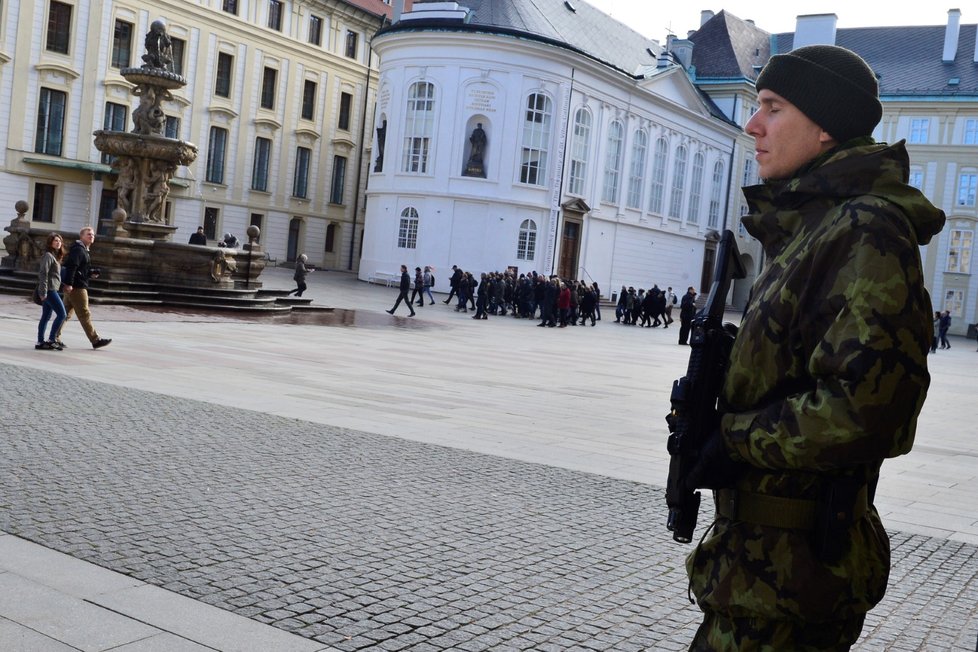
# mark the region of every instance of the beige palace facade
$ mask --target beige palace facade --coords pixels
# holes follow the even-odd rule
[[[194,143],[200,149],[196,162],[175,172],[166,208],[167,222],[178,227],[173,240],[183,243],[202,224],[212,245],[230,231],[243,241],[248,225],[257,224],[269,255],[282,263],[306,252],[313,265],[356,270],[362,221],[362,188],[367,154],[361,144],[376,90],[376,59],[369,47],[370,37],[383,23],[386,4],[381,0],[352,3],[333,0],[158,0],[152,3],[105,0],[7,0],[0,4],[0,202],[12,219],[16,200],[27,200],[33,226],[72,231],[90,223],[104,228],[115,206],[114,171],[93,144],[92,132],[99,129],[132,130],[131,114],[137,101],[119,70],[141,65],[145,37],[152,22],[163,18],[173,45],[174,69],[189,82],[166,103],[166,135]]]

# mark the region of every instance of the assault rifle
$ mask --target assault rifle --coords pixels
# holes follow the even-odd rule
[[[666,499],[669,510],[667,529],[672,532],[674,540],[681,543],[690,543],[695,528],[700,502],[700,492],[686,487],[686,479],[697,461],[701,449],[708,437],[719,424],[718,399],[724,381],[732,345],[736,335],[737,326],[722,321],[726,299],[732,279],[740,279],[746,276],[734,234],[729,230],[724,230],[718,247],[715,273],[706,305],[694,316],[689,343],[691,350],[686,375],[674,382],[671,397],[671,412],[666,418],[669,427],[668,448],[670,462],[666,493]]]

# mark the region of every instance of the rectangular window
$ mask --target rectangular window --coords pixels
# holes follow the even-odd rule
[[[51,0],[49,10],[46,43],[46,50],[64,54],[69,54],[71,34],[71,28],[72,6],[55,0]]]
[[[308,180],[311,152],[310,148],[301,147],[297,147],[296,152],[295,172],[293,188],[293,196],[299,198],[307,198],[308,194]]]
[[[350,126],[350,121],[352,97],[349,93],[341,93],[339,113],[338,124],[338,128],[344,130],[349,130]]]
[[[748,186],[755,185],[757,181],[755,171],[755,160],[752,158],[745,158],[742,182],[742,186]]]
[[[402,152],[402,172],[427,174],[431,141],[434,130],[434,85],[429,82],[416,82],[409,88],[404,131],[404,146]]]
[[[128,22],[120,20],[116,20],[115,25],[110,66],[121,69],[131,66],[131,56],[133,25]]]
[[[210,131],[206,169],[206,181],[212,183],[223,184],[228,130],[219,127],[211,126]]]
[[[218,208],[212,207],[205,207],[203,224],[205,235],[208,240],[217,240],[218,227],[220,212]]]
[[[55,199],[56,186],[50,184],[36,183],[34,190],[33,212],[32,221],[39,222],[54,223]]]
[[[975,207],[976,203],[976,191],[978,191],[978,174],[972,173],[960,174],[959,181],[957,206]]]
[[[257,137],[256,142],[253,167],[252,186],[252,190],[263,191],[267,191],[268,187],[268,177],[271,152],[271,140],[261,137]]]
[[[180,129],[181,123],[180,118],[172,116],[167,116],[165,121],[164,134],[167,138],[180,139]]]
[[[184,71],[184,63],[186,43],[182,38],[171,37],[172,71],[178,75],[183,75]]]
[[[924,144],[928,142],[929,128],[929,118],[915,118],[911,120],[909,143],[916,144]]]
[[[35,147],[35,152],[57,156],[61,156],[64,132],[65,111],[67,96],[64,92],[45,88],[41,88],[39,101]]]
[[[313,120],[315,116],[315,111],[317,88],[317,83],[310,80],[305,80],[304,84],[301,114],[302,119]]]
[[[967,119],[965,123],[964,136],[964,144],[972,144],[970,145],[978,144],[978,119]]]
[[[323,26],[323,20],[321,17],[314,15],[310,15],[309,26],[308,42],[317,46],[321,46],[322,42]]]
[[[949,289],[945,292],[944,309],[949,312],[952,317],[963,318],[963,298],[964,294],[962,290]]]
[[[589,157],[590,137],[592,120],[589,112],[583,108],[578,110],[575,119],[572,143],[572,156],[570,170],[570,182],[568,192],[577,195],[583,195]]]
[[[335,204],[344,204],[345,181],[347,162],[347,158],[342,156],[334,156],[334,160],[330,199],[330,203]]]
[[[641,209],[641,204],[642,186],[644,182],[646,160],[647,156],[647,135],[645,131],[640,130],[635,132],[632,147],[632,158],[630,167],[628,193],[627,196],[627,206],[636,209]]]
[[[97,235],[107,236],[113,234],[113,228],[112,213],[118,206],[118,196],[116,190],[108,190],[103,188],[100,198],[98,210],[98,218],[96,231]]]
[[[969,230],[952,230],[950,234],[950,244],[948,254],[946,271],[951,273],[970,274],[970,260],[973,244],[974,232]]]
[[[269,0],[268,7],[268,28],[278,31],[281,31],[282,27],[283,5],[280,0]]]
[[[920,190],[922,189],[923,181],[923,172],[919,170],[911,170],[909,174],[908,184],[917,189]]]
[[[602,196],[602,201],[610,203],[617,203],[618,197],[623,153],[623,127],[620,122],[616,121],[610,125],[607,147]]]
[[[696,153],[693,159],[692,173],[690,179],[690,197],[687,209],[687,224],[698,224],[702,190],[704,169],[704,156],[700,153]]]
[[[681,218],[682,207],[685,196],[686,171],[687,161],[687,151],[685,146],[681,146],[676,149],[674,160],[673,181],[670,197],[669,217],[674,218]]]
[[[238,14],[238,0],[222,0],[222,9],[224,12],[236,15]]]
[[[216,74],[215,95],[222,97],[229,98],[231,89],[231,81],[233,62],[233,56],[223,52],[218,54],[217,70]]]
[[[103,125],[103,130],[121,132],[126,131],[126,122],[128,111],[128,106],[106,101]],[[111,164],[115,157],[104,152],[101,156],[101,160],[103,164]]]
[[[714,165],[711,185],[711,189],[708,218],[708,226],[711,228],[717,228],[719,221],[721,194],[723,182],[723,162],[717,161]]]
[[[348,29],[346,36],[345,55],[346,57],[355,59],[357,56],[358,36],[356,32]]]
[[[126,131],[126,121],[128,110],[128,106],[111,102],[106,102],[103,129],[111,131]]]
[[[546,185],[546,176],[548,164],[548,152],[552,111],[552,102],[546,95],[535,93],[528,96],[523,127],[523,139],[520,166],[519,182],[534,185]]]
[[[265,67],[263,72],[261,98],[260,99],[260,107],[267,109],[274,109],[275,97],[275,88],[277,76],[277,71],[273,68]]]
[[[325,252],[331,253],[335,251],[335,246],[336,224],[330,222],[327,226],[324,248]]]

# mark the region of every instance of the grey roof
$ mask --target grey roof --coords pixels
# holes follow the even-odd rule
[[[706,78],[727,79],[756,79],[757,69],[765,63],[770,56],[770,34],[756,26],[751,22],[743,20],[723,10],[714,16],[688,39],[694,43],[692,63],[695,68],[697,80]]]
[[[957,53],[953,62],[947,63],[942,62],[946,25],[929,26],[857,28],[838,29],[835,44],[850,49],[864,58],[879,78],[881,96],[933,96],[978,95],[978,63],[974,62],[977,25],[961,25]],[[774,54],[789,52],[793,46],[793,33],[772,35]],[[947,83],[954,77],[960,82],[955,85]]]
[[[406,21],[384,28],[380,33],[408,29],[442,29],[487,31],[535,39],[579,52],[633,77],[640,67],[654,64],[661,48],[657,42],[646,37],[582,0],[459,0],[459,6],[470,8],[471,12],[467,25],[455,21]],[[416,9],[426,3],[415,2]]]
[[[974,60],[977,25],[961,25],[957,53],[953,63],[942,62],[946,25],[930,26],[847,28],[837,29],[835,44],[856,52],[867,61],[879,78],[881,96],[973,96],[978,94],[978,64]],[[721,11],[689,37],[694,44],[692,62],[695,67],[695,81],[740,78],[751,81],[755,80],[760,69],[771,55],[789,52],[793,47],[794,33],[769,34],[752,23]],[[958,79],[958,84],[949,84],[950,79]]]

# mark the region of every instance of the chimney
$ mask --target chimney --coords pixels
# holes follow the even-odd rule
[[[711,10],[702,10],[701,12],[700,25],[701,27],[714,17],[715,13]]]
[[[960,9],[950,9],[948,12],[948,22],[946,28],[942,61],[948,63],[954,61],[959,41],[961,12]]]
[[[813,14],[809,15],[799,15],[796,19],[796,29],[794,34],[793,49],[811,45],[835,45],[836,37],[836,27],[838,19],[837,14]]]

